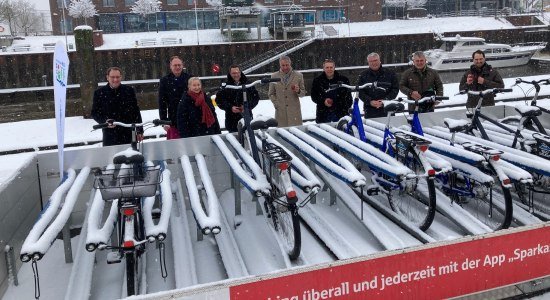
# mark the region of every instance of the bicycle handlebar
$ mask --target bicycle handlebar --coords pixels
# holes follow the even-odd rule
[[[272,78],[267,77],[260,79],[248,84],[242,85],[229,85],[226,83],[222,83],[220,89],[225,89],[225,88],[237,90],[247,89],[255,86],[259,84],[264,84],[273,82],[277,82],[281,81],[281,78]]]
[[[384,90],[385,92],[386,88],[392,87],[391,86],[391,84],[384,82],[373,82],[371,83],[366,83],[360,86],[354,86],[342,83],[330,84],[328,89],[324,92],[326,92],[337,89],[338,88],[346,88],[352,91],[358,91],[364,89],[370,88]]]
[[[426,102],[432,102],[445,100],[449,100],[449,97],[445,96],[437,96],[433,95],[435,96],[430,96],[424,97],[418,100],[412,100],[405,98],[397,98],[396,100],[400,102],[404,102],[410,104],[420,104]]]
[[[500,93],[511,92],[514,90],[510,88],[494,88],[492,89],[488,89],[481,91],[462,90],[457,93],[456,95],[470,94],[471,95],[477,95],[482,97],[489,94],[495,94]]]
[[[512,86],[515,86],[521,83],[531,84],[532,85],[536,86],[540,84],[545,85],[550,85],[550,79],[544,79],[528,81],[524,80],[521,78],[517,78],[514,85]]]
[[[171,125],[171,121],[156,119],[155,120],[143,122],[144,123],[131,123],[129,124],[112,120],[108,120],[107,122],[98,124],[92,126],[93,130],[102,129],[102,128],[106,128],[111,125],[114,125],[123,127],[127,127],[129,128],[133,126],[140,127],[142,127],[146,125],[153,124],[154,126],[165,125]]]

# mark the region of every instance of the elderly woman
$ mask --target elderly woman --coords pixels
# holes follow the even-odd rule
[[[191,77],[188,82],[188,91],[184,93],[181,100],[178,105],[177,116],[177,126],[181,138],[218,134],[221,133],[214,107],[212,103],[202,90],[202,85],[200,79],[197,77]]]

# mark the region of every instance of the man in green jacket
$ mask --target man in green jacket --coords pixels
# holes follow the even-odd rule
[[[399,85],[400,91],[410,99],[417,100],[427,96],[437,95],[438,96],[443,96],[443,84],[438,73],[434,70],[428,67],[426,62],[426,58],[423,52],[418,51],[413,54],[413,67],[403,72],[401,78]],[[419,104],[419,113],[429,112],[433,112],[435,104],[429,104],[427,105]],[[408,109],[411,114],[414,110],[416,105],[409,105]]]
[[[460,82],[459,87],[460,90],[482,91],[487,89],[498,88],[504,88],[504,83],[502,77],[496,70],[486,63],[485,58],[485,53],[481,50],[477,50],[472,55],[473,63],[468,71],[465,72]],[[468,108],[472,108],[477,106],[479,100],[479,96],[473,95],[468,95],[466,106]],[[495,106],[494,94],[487,94],[482,101],[482,106]]]

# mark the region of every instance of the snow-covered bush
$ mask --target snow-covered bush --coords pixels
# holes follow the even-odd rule
[[[76,18],[83,18],[86,25],[87,25],[87,19],[91,17],[92,17],[98,13],[96,9],[94,3],[93,5],[92,0],[71,0],[68,8],[68,12],[71,17]]]

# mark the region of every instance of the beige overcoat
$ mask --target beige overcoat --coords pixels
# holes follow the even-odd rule
[[[270,83],[268,94],[275,108],[275,117],[278,122],[279,127],[297,126],[302,125],[302,119],[300,101],[299,97],[305,96],[305,89],[303,75],[297,71],[291,70],[290,75],[287,82],[282,81],[274,83]],[[285,74],[279,71],[272,74],[272,78],[283,78]],[[293,84],[298,85],[300,89],[299,93],[294,92],[291,88]]]

